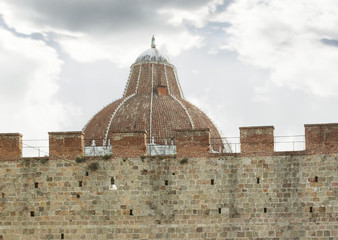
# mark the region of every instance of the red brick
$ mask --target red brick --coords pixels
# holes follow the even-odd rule
[[[118,132],[112,133],[111,142],[111,143],[113,147],[113,155],[119,157],[138,157],[142,156],[146,154],[146,139],[147,133],[143,131],[144,132],[141,131],[137,132]]]
[[[176,137],[177,155],[181,157],[201,157],[206,156],[209,154],[210,148],[210,130],[208,129],[195,129],[193,130],[176,130]]]
[[[274,127],[272,126],[262,126],[260,127],[242,127],[241,126],[240,131],[241,153],[244,154],[251,153],[270,154],[274,152],[274,134],[273,136]]]
[[[22,134],[18,133],[1,133],[0,136],[0,152],[1,160],[16,160],[21,159],[22,155]]]
[[[74,132],[49,132],[49,155],[50,159],[74,159],[79,155],[83,156],[84,154],[84,136],[83,132],[76,131]]]
[[[338,123],[333,123],[331,124],[308,124],[304,125],[305,127],[306,152],[313,154],[338,153]]]

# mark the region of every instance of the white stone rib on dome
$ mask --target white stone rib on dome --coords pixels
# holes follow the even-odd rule
[[[170,63],[168,57],[161,53],[155,48],[150,48],[139,55],[135,62],[135,63],[144,62],[157,62],[166,63]]]

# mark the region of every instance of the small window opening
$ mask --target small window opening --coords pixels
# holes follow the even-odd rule
[[[313,212],[313,207],[310,207],[309,212]]]
[[[111,177],[111,183],[112,185],[116,183],[115,182],[114,177]]]
[[[258,176],[257,178],[257,184],[261,183],[260,182],[260,178]]]
[[[62,232],[61,236],[61,239],[64,239],[64,234]]]
[[[315,176],[314,181],[314,182],[318,182],[318,176]]]
[[[214,185],[214,179],[211,179],[211,185]]]
[[[34,185],[35,188],[38,188],[38,184],[39,186],[38,182],[35,182]]]
[[[32,217],[36,216],[35,215],[34,211],[30,211],[30,216]]]
[[[165,180],[165,185],[168,186],[168,180]]]
[[[264,208],[264,213],[267,213],[267,208]]]
[[[175,175],[175,173],[172,173],[172,175]]]
[[[88,170],[85,174],[85,176],[89,176]]]
[[[219,214],[221,214],[221,208],[218,209]]]
[[[5,196],[5,193],[2,193],[2,198],[6,197]]]
[[[79,181],[79,187],[82,187],[83,186],[83,182],[81,181]]]
[[[80,198],[80,195],[78,194],[75,195],[77,196],[75,197]]]
[[[133,211],[134,210],[130,209],[130,214],[128,215],[133,216]]]

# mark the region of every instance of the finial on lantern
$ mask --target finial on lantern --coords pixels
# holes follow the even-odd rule
[[[153,34],[151,44],[151,48],[156,48],[155,42],[155,38]]]

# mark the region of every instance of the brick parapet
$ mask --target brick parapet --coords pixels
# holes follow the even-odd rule
[[[306,124],[304,125],[305,129],[305,133],[306,151],[311,154],[337,153],[338,151],[338,123],[333,123],[329,124]]]
[[[111,142],[113,149],[113,156],[122,157],[138,157],[146,155],[146,144],[147,132],[145,131],[136,131],[132,132],[113,132],[111,136]]]
[[[49,155],[50,159],[73,159],[77,156],[79,155],[83,156],[84,154],[84,136],[83,132],[79,131],[71,131],[67,132],[49,132]]]
[[[240,133],[241,153],[244,154],[253,154],[268,155],[272,155],[274,151],[274,127],[272,126],[256,126],[254,127],[240,127]]]
[[[176,132],[175,144],[177,148],[177,154],[178,156],[189,157],[205,157],[209,155],[210,149],[210,129],[206,128],[207,129],[195,129],[175,130]]]
[[[338,123],[330,124],[305,124],[305,138],[306,150],[298,151],[274,152],[274,126],[246,127],[240,127],[240,133],[241,153],[210,153],[210,129],[185,129],[175,130],[176,135],[175,144],[177,147],[177,155],[184,157],[204,157],[227,156],[273,156],[288,155],[292,156],[310,154],[329,154],[338,152]],[[72,159],[78,155],[84,155],[84,134],[79,131],[74,132],[49,132],[50,156],[51,159],[67,158]],[[138,157],[142,155],[146,155],[146,141],[147,133],[144,131],[135,131],[131,132],[113,132],[112,143],[114,157]],[[22,134],[18,133],[2,133],[0,136],[0,160],[17,160],[22,158]]]
[[[0,133],[0,159],[3,160],[17,160],[22,158],[22,134],[18,133]]]

